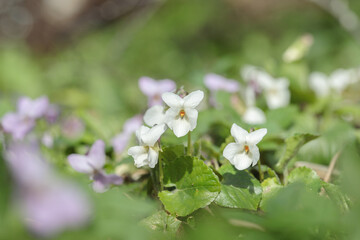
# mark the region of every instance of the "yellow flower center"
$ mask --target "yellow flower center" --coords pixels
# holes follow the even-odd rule
[[[250,146],[246,145],[244,147],[246,153],[250,152],[249,151],[249,147]]]
[[[182,109],[179,113],[179,114],[182,119],[185,115],[185,111],[183,110]]]

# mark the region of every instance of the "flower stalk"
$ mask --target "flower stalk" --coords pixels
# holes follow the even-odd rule
[[[191,156],[192,155],[191,152],[192,152],[191,149],[191,131],[189,131],[188,134],[188,142],[187,151],[187,155]]]

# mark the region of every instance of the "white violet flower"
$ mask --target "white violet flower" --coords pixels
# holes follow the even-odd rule
[[[182,98],[176,94],[169,92],[162,94],[162,98],[165,103],[170,107],[166,112],[165,117],[165,121],[168,126],[174,133],[177,137],[181,137],[186,135],[190,131],[194,130],[197,124],[198,112],[195,108],[199,105],[202,100],[204,96],[204,92],[197,90]]]
[[[290,100],[289,81],[285,78],[281,78],[277,79],[273,79],[273,80],[266,83],[264,85],[265,96],[267,104],[270,109],[274,109],[287,106],[289,104]]]
[[[157,163],[160,149],[159,145],[157,142],[161,135],[165,132],[166,128],[165,124],[161,124],[155,126],[151,128],[145,127],[147,126],[142,126],[136,131],[136,135],[140,146],[136,146],[132,147],[128,150],[128,154],[133,157],[135,162],[135,166],[139,168],[140,167],[147,165],[151,168],[154,168]]]
[[[243,170],[251,166],[255,166],[260,158],[260,153],[258,147],[255,145],[260,142],[267,132],[267,129],[263,128],[250,133],[247,132],[247,131],[235,124],[233,124],[231,130],[231,134],[235,139],[235,143],[231,143],[226,146],[223,152],[223,156],[230,161],[230,163],[234,165],[237,170]]]
[[[340,94],[351,84],[355,83],[357,80],[356,75],[356,71],[352,70],[339,69],[335,71],[329,76],[325,75],[324,73],[316,72],[311,73],[309,77],[309,86],[315,93],[319,97],[324,97],[329,95],[332,91]]]
[[[258,124],[262,124],[266,122],[266,118],[265,114],[260,108],[256,107],[255,102],[256,104],[256,94],[254,89],[250,86],[248,86],[245,91],[245,97],[246,109],[242,116],[243,121],[248,124],[254,124],[254,125]]]

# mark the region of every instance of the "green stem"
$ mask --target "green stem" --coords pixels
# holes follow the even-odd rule
[[[157,187],[155,172],[155,169],[151,168],[150,168],[151,182],[152,180],[153,187],[157,195],[158,190]]]
[[[261,183],[264,179],[264,175],[261,168],[261,162],[259,158],[258,164],[259,170],[259,175],[260,181]]]
[[[160,191],[164,190],[163,189],[163,169],[161,155],[161,151],[159,151],[159,157],[158,155],[159,163],[158,161],[159,167],[159,177]]]
[[[187,151],[187,155],[191,156],[191,131],[189,131],[188,134],[188,142]]]

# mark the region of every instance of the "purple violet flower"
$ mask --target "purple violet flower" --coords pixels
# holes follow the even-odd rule
[[[112,145],[114,149],[115,152],[119,154],[123,152],[127,146],[130,140],[133,133],[142,126],[143,122],[143,116],[139,114],[129,119],[124,123],[123,130],[120,134],[116,135],[112,140]]]
[[[222,90],[230,93],[234,93],[239,91],[240,87],[239,83],[237,81],[225,78],[225,77],[212,73],[205,75],[204,82],[207,88],[211,91],[217,91]]]
[[[37,146],[23,143],[11,143],[5,155],[10,170],[16,183],[17,189],[14,200],[19,206],[23,220],[30,231],[39,236],[44,237],[51,237],[58,233],[67,229],[72,229],[80,227],[88,222],[91,212],[91,208],[87,198],[74,184],[70,182],[57,177],[53,170],[42,157]]]
[[[9,113],[5,115],[2,119],[2,124],[4,131],[11,134],[14,139],[23,139],[26,135],[28,133],[34,128],[36,119],[37,119],[43,116],[49,104],[48,97],[41,97],[34,100],[27,97],[23,97],[18,100],[17,107],[17,113]]]
[[[156,105],[162,105],[162,100],[161,95],[166,92],[170,92],[176,89],[176,85],[174,81],[168,79],[156,81],[154,79],[147,77],[141,77],[139,80],[139,87],[142,92],[148,97],[148,106],[150,107]]]
[[[240,84],[237,81],[225,78],[225,77],[212,73],[205,75],[204,82],[205,86],[210,90],[209,103],[211,106],[216,107],[218,104],[216,100],[216,92],[221,90],[226,92],[233,93],[238,92],[240,88]]]
[[[45,118],[46,119],[48,123],[52,124],[56,122],[57,121],[60,114],[60,109],[58,105],[53,104],[49,104],[49,105],[46,110],[44,114]]]
[[[80,118],[73,116],[69,116],[62,122],[61,127],[61,131],[64,136],[71,139],[75,139],[81,137],[84,132],[85,128],[84,124]]]
[[[94,191],[99,192],[104,192],[108,190],[111,184],[116,185],[121,185],[124,179],[119,176],[113,175],[107,175],[103,170],[103,165],[104,167],[106,157],[105,152],[105,143],[101,140],[97,140],[92,146],[89,151],[88,154],[84,155],[76,154],[72,154],[68,156],[68,161],[72,168],[80,173],[84,173],[88,174],[93,181],[93,187]]]

